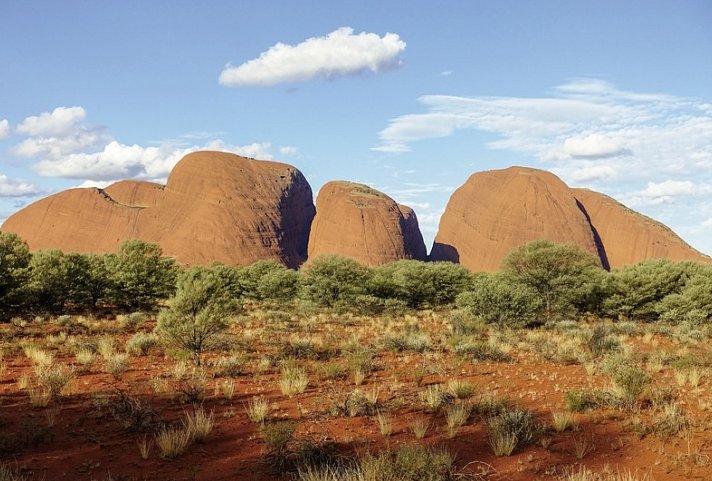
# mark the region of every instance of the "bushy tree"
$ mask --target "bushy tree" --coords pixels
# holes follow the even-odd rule
[[[69,263],[64,253],[58,250],[36,251],[32,256],[30,264],[30,276],[27,285],[29,303],[34,307],[50,312],[56,313],[61,311],[67,299],[67,295],[70,289]]]
[[[240,304],[227,287],[219,269],[200,267],[196,267],[183,272],[178,278],[176,295],[169,300],[169,307],[160,311],[155,333],[169,345],[189,351],[197,365],[201,365],[201,354],[209,347],[211,342],[228,328],[230,316],[239,311]]]
[[[595,292],[599,289],[602,270],[598,259],[574,245],[562,245],[543,240],[537,240],[515,249],[503,260],[503,271],[515,282],[523,285],[538,293],[542,301],[542,313],[545,319],[550,319],[556,315],[564,315],[580,310],[591,303]]]
[[[415,260],[401,260],[375,268],[367,289],[371,295],[384,299],[396,299],[405,303],[410,308],[421,308],[427,306],[438,306],[454,302],[455,298],[470,283],[470,274],[464,267],[448,262],[427,263]]]
[[[280,263],[274,260],[262,260],[256,262],[240,271],[243,294],[245,297],[262,300],[288,300],[296,297],[299,286],[299,274]]]
[[[499,274],[481,274],[474,279],[470,288],[456,297],[457,306],[489,323],[494,323],[502,327],[524,326],[534,320],[542,305],[542,301],[538,293],[531,288],[515,281],[510,277]]]
[[[679,291],[667,295],[657,304],[656,309],[661,318],[670,321],[684,321],[694,323],[708,322],[712,321],[712,266],[696,267],[691,266],[691,276]]]
[[[114,254],[84,254],[83,257],[86,263],[88,271],[85,285],[88,307],[95,308],[100,300],[106,299],[110,294],[111,281],[110,266],[115,264]]]
[[[157,245],[138,240],[131,240],[124,243],[117,254],[107,259],[109,274],[111,283],[108,294],[111,302],[122,308],[150,310],[155,309],[159,301],[170,297],[175,291],[176,278],[178,270],[174,259],[163,256],[161,248]]]
[[[311,301],[320,306],[332,307],[349,303],[357,296],[365,293],[365,288],[371,274],[369,269],[350,258],[332,255],[318,257],[311,261],[304,267],[302,295],[305,299]]]
[[[14,233],[0,233],[0,320],[5,320],[22,301],[22,289],[29,275],[29,266],[31,255],[27,244]]]
[[[609,275],[607,283],[609,294],[604,303],[604,313],[615,318],[635,319],[647,321],[651,321],[658,318],[660,308],[659,304],[663,298],[672,294],[680,293],[690,277],[699,269],[699,265],[687,262],[674,262],[667,259],[648,260],[612,271]]]

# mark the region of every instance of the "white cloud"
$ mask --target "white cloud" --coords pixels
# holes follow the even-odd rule
[[[229,145],[220,140],[214,140],[202,146],[182,147],[166,144],[156,147],[145,147],[138,145],[126,145],[113,140],[100,151],[87,153],[79,152],[55,159],[44,159],[35,164],[34,168],[40,175],[79,179],[92,179],[97,182],[122,178],[138,178],[153,179],[166,177],[178,161],[187,154],[199,150],[216,150],[229,152],[248,157],[271,160],[270,143],[257,143],[241,146]]]
[[[594,133],[583,136],[574,136],[565,139],[562,146],[551,154],[553,159],[558,160],[565,160],[573,158],[590,159],[613,157],[621,155],[627,152],[624,147],[625,141],[623,138],[599,133]]]
[[[18,197],[35,195],[41,192],[34,184],[24,182],[12,181],[4,174],[0,174],[0,197]]]
[[[101,181],[91,180],[86,180],[75,187],[77,188],[91,188],[93,187],[103,189],[114,183],[116,180]]]
[[[34,136],[61,136],[66,134],[72,130],[76,125],[84,120],[86,116],[86,111],[81,107],[76,106],[72,107],[57,107],[51,112],[45,112],[37,116],[26,117],[17,127],[18,133]]]
[[[575,169],[568,171],[568,176],[574,183],[584,183],[594,181],[608,180],[616,177],[617,171],[614,166],[597,163],[591,163],[587,165],[582,165]],[[559,173],[557,169],[553,169],[555,173]]]
[[[248,157],[268,160],[272,159],[271,144],[266,142],[243,145],[230,145],[219,139],[209,140],[214,134],[201,132],[188,134],[175,141],[165,141],[156,146],[128,145],[113,139],[101,129],[87,127],[83,122],[87,112],[81,107],[59,107],[50,112],[26,118],[17,130],[30,136],[13,147],[12,152],[23,157],[39,159],[32,167],[39,175],[78,179],[87,179],[91,187],[122,178],[165,179],[173,167],[185,155],[196,150],[216,150],[234,153]],[[202,145],[191,145],[186,139],[205,140]]]
[[[110,140],[101,130],[91,130],[78,127],[73,131],[69,131],[66,136],[48,137],[30,137],[15,146],[12,150],[15,154],[29,158],[44,155],[52,158],[56,158],[76,152],[101,146]]]
[[[1,140],[9,136],[10,132],[10,125],[8,120],[7,119],[3,119],[1,120],[0,121],[0,140]]]
[[[298,155],[299,151],[298,152],[298,148],[291,146],[282,146],[284,147],[280,147],[279,152],[281,156],[289,157],[293,157]]]
[[[315,78],[332,79],[365,71],[377,72],[395,67],[399,62],[399,55],[407,45],[397,34],[387,33],[381,38],[378,34],[362,32],[356,35],[351,27],[342,27],[322,37],[312,37],[296,45],[277,43],[259,56],[238,66],[227,65],[221,73],[219,79],[220,84],[227,86],[271,86],[281,83],[303,81]]]
[[[403,115],[392,119],[379,134],[381,142],[373,150],[389,152],[407,152],[420,140],[448,137],[459,131],[476,130],[490,133],[499,137],[487,144],[488,148],[519,152],[543,163],[556,162],[556,171],[567,180],[605,179],[635,182],[665,180],[673,177],[712,172],[712,115],[707,104],[696,100],[655,93],[651,94],[623,91],[606,82],[594,79],[579,79],[555,88],[553,96],[538,98],[499,97],[463,97],[429,94],[418,99],[427,111],[420,113]]]
[[[711,228],[712,228],[712,218],[709,218],[705,220],[700,224],[704,227]]]
[[[700,182],[695,182],[687,180],[666,180],[661,182],[648,182],[644,189],[620,195],[619,197],[626,203],[633,206],[643,206],[675,203],[679,199],[684,198],[708,196],[712,191],[712,183]]]

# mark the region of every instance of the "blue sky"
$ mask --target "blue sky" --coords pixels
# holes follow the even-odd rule
[[[1,0],[0,13],[0,218],[49,193],[79,185],[101,185],[122,178],[164,179],[174,163],[192,149],[213,148],[292,163],[307,176],[315,192],[328,180],[345,179],[367,183],[416,209],[427,244],[431,243],[449,196],[472,172],[521,164],[554,171],[569,184],[597,189],[667,224],[698,249],[712,255],[712,3],[707,1],[433,1],[353,2],[300,1],[123,2]]]

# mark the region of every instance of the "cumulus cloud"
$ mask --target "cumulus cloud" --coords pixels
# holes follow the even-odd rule
[[[7,119],[4,119],[0,120],[0,140],[2,140],[10,135],[10,125],[8,120]]]
[[[235,66],[229,65],[224,68],[219,77],[220,84],[233,87],[246,86],[270,86],[282,83],[303,81],[316,78],[323,79],[333,79],[366,71],[376,72],[391,69],[399,64],[399,56],[407,44],[395,33],[386,33],[382,38],[378,34],[362,32],[356,35],[351,27],[342,27],[322,37],[312,37],[296,45],[277,43],[264,52],[259,57]]]
[[[204,132],[187,134],[174,141],[159,142],[157,146],[144,146],[136,144],[124,144],[112,138],[102,128],[93,128],[85,124],[86,112],[82,107],[58,107],[52,111],[26,118],[18,128],[18,132],[23,132],[29,136],[13,147],[11,151],[17,155],[37,160],[32,167],[39,175],[72,179],[86,180],[88,186],[100,186],[110,181],[123,178],[165,179],[173,167],[185,155],[196,150],[216,150],[235,153],[247,157],[269,160],[273,158],[270,142],[258,142],[245,145],[231,145],[219,139],[211,138],[214,134]],[[200,144],[190,144],[189,140],[203,140]],[[27,188],[18,184],[15,188]],[[290,151],[291,147],[282,147]]]
[[[189,153],[199,150],[216,150],[230,152],[251,158],[272,159],[269,151],[271,143],[255,143],[243,146],[229,145],[219,139],[200,146],[180,147],[170,144],[165,144],[155,147],[144,147],[136,144],[128,145],[113,140],[100,151],[86,153],[81,152],[54,159],[44,159],[35,164],[34,168],[39,175],[79,179],[91,179],[95,181],[104,181],[122,178],[139,178],[154,179],[165,178],[180,159]]]
[[[0,197],[21,197],[35,195],[41,192],[34,184],[20,181],[14,181],[10,179],[4,174],[0,174]]]
[[[26,117],[17,127],[18,133],[34,136],[61,136],[66,134],[73,129],[76,125],[84,120],[86,116],[85,110],[80,106],[68,107],[56,107],[52,112],[45,112],[37,116]]]

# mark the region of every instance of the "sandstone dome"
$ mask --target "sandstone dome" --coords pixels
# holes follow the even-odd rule
[[[173,169],[165,187],[149,182],[123,181],[103,189],[70,189],[33,203],[7,219],[1,230],[15,233],[27,241],[32,250],[52,248],[81,252],[113,252],[127,239],[138,239],[158,243],[167,255],[172,256],[181,264],[208,264],[216,261],[236,265],[246,265],[262,259],[274,259],[294,268],[305,261],[310,227],[314,212],[311,188],[301,172],[288,164],[256,160],[222,152],[202,151],[186,155]]]
[[[506,255],[518,246],[534,240],[543,239],[558,243],[577,245],[598,258],[600,249],[585,214],[581,211],[572,192],[562,180],[550,172],[524,167],[511,167],[506,169],[487,171],[473,174],[465,183],[453,193],[442,216],[431,254],[431,259],[458,262],[474,271],[497,271]]]
[[[390,197],[366,185],[342,181],[333,181],[327,183],[320,189],[316,204],[316,215],[313,222],[309,241],[309,258],[331,254],[351,257],[370,267],[402,259],[426,260],[426,250],[414,211],[406,206],[399,205]]]

